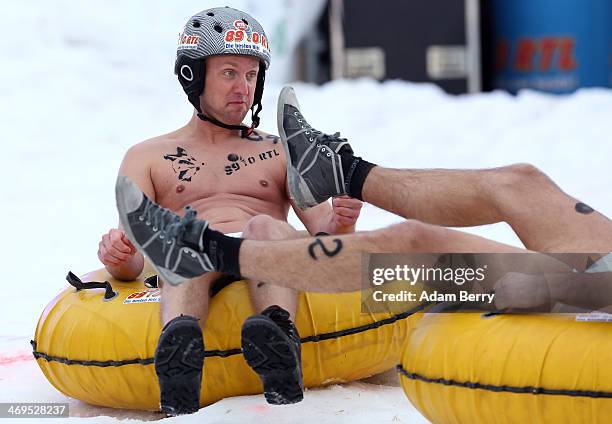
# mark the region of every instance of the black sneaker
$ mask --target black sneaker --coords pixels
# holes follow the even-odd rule
[[[259,376],[263,385],[264,395],[268,403],[278,405],[297,403],[303,399],[303,385],[301,363],[301,344],[299,335],[295,326],[289,317],[289,313],[275,304],[269,307],[260,314],[249,317],[242,326],[242,344],[243,354],[247,363]]]
[[[172,211],[161,207],[146,197],[128,177],[119,176],[116,183],[116,198],[120,221],[128,237],[138,250],[148,257],[163,280],[172,285],[177,285],[192,278],[202,275],[207,272],[216,270],[208,255],[203,254],[202,235],[208,226],[208,221],[196,219],[196,211],[187,206],[186,215],[182,218]]]
[[[167,323],[160,336],[154,359],[155,369],[158,379],[160,390],[160,410],[169,416],[173,416],[197,412],[199,408],[200,391],[204,356],[204,346],[202,332],[197,320],[193,317],[180,315]]]
[[[293,87],[283,87],[278,100],[277,117],[278,130],[286,155],[288,184],[291,197],[300,209],[304,209],[314,206],[325,201],[329,198],[347,194],[342,163],[341,153],[353,154],[352,150],[346,139],[340,138],[340,134],[328,135],[311,127],[301,113]]]

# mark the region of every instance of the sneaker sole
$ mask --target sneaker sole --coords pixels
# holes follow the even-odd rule
[[[117,179],[115,188],[117,209],[118,209],[120,222],[128,238],[149,261],[163,281],[168,283],[173,286],[176,286],[188,280],[188,279],[154,263],[144,252],[142,245],[138,243],[127,221],[127,215],[129,212],[124,197],[120,194],[126,190],[131,189],[136,186],[127,176],[119,176]]]
[[[299,359],[291,348],[293,342],[289,338],[271,319],[261,316],[247,318],[242,327],[242,338],[243,354],[247,363],[261,378],[263,385],[264,395],[268,403],[278,405],[291,404],[299,402],[303,399],[303,386]]]
[[[193,413],[199,411],[199,403],[204,355],[204,347],[202,333],[198,323],[194,320],[183,320],[181,321],[171,322],[161,335],[155,354],[155,368],[160,388],[160,407],[163,412],[172,416]]]
[[[283,87],[279,96],[277,107],[277,124],[278,130],[286,157],[288,185],[291,199],[294,201],[297,207],[303,210],[320,204],[316,200],[304,179],[291,162],[291,157],[289,151],[287,137],[283,127],[284,105],[291,104],[295,106],[299,109],[299,105],[294,91],[292,87]]]

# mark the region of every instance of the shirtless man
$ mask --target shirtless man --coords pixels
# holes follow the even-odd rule
[[[175,243],[171,258],[178,258],[183,248],[199,258],[200,262],[178,259],[178,266],[170,268],[158,258],[159,245],[141,245],[153,232],[133,219],[145,206],[153,217],[164,212],[143,196],[127,178],[120,177],[117,182],[117,203],[121,221],[130,229],[129,234],[139,249],[145,252],[170,284],[180,284],[187,278],[214,270],[219,270],[300,290],[331,292],[360,289],[362,252],[397,253],[505,253],[544,252],[598,253],[594,266],[562,263],[546,254],[516,255],[527,259],[516,270],[532,268],[549,275],[551,285],[545,289],[550,297],[570,296],[577,305],[605,306],[612,304],[612,295],[609,289],[604,293],[600,288],[612,286],[612,221],[587,205],[561,191],[547,176],[531,165],[522,164],[487,170],[389,169],[369,163],[353,154],[337,135],[326,135],[309,125],[301,112],[293,90],[285,87],[279,97],[278,116],[279,132],[288,157],[287,166],[288,184],[292,198],[299,207],[311,207],[334,196],[350,195],[407,218],[404,222],[379,230],[348,235],[272,242],[234,239],[215,232],[203,221],[192,219],[189,223],[167,214],[162,216],[171,231],[164,231]],[[498,222],[508,222],[527,249],[514,247],[445,227],[478,226]],[[530,280],[515,277],[501,281],[500,289],[505,293],[504,306],[527,307],[536,306],[543,298],[534,291],[529,294]],[[224,252],[224,264],[217,261],[218,253],[211,255],[212,245]],[[587,293],[577,293],[575,282],[590,285]],[[518,295],[517,305],[508,304]]]
[[[278,138],[257,130],[265,73],[270,61],[267,38],[260,24],[246,13],[230,8],[215,8],[202,11],[189,19],[179,39],[175,71],[195,111],[187,125],[173,132],[135,145],[125,155],[118,174],[129,176],[148,197],[172,211],[180,211],[189,204],[191,208],[184,220],[196,213],[207,219],[211,226],[221,233],[242,233],[242,237],[259,240],[297,238],[299,233],[286,222],[290,202],[287,194],[285,155]],[[201,326],[205,322],[211,285],[224,274],[211,272],[178,286],[163,284],[160,313],[164,326],[155,355],[155,367],[159,382],[161,411],[171,415],[195,412],[198,408],[204,350]],[[260,376],[268,402],[276,404],[294,403],[303,399],[299,335],[293,324],[297,303],[296,290],[254,282],[250,286],[253,307],[259,314],[246,321],[242,333],[244,354],[247,361]],[[361,207],[361,201],[345,197],[333,200],[333,208],[326,203],[306,211],[296,210],[298,216],[311,234],[352,232]],[[99,257],[113,277],[132,281],[142,272],[144,261],[121,228],[109,230],[100,243]],[[268,343],[285,344],[289,355],[278,360]],[[147,217],[142,220],[156,230],[166,228],[161,220]],[[250,108],[252,115],[252,127],[240,125]],[[268,360],[262,362],[261,355],[268,355]]]

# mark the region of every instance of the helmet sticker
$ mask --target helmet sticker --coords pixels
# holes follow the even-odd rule
[[[258,32],[254,32],[242,30],[229,30],[225,32],[224,38],[225,44],[225,49],[239,49],[252,50],[258,52],[269,52],[269,46],[268,41],[265,35],[260,35]]]
[[[179,36],[178,45],[177,50],[190,49],[197,49],[200,37],[196,35],[186,35],[182,32]]]
[[[247,29],[248,25],[242,20],[235,20],[233,24],[236,29],[245,31]]]

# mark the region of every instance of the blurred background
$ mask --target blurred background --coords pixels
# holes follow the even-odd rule
[[[471,168],[494,167],[519,162],[531,162],[549,174],[565,191],[612,217],[612,0],[287,0],[243,1],[144,0],[96,2],[25,0],[0,4],[0,106],[2,230],[3,306],[0,310],[0,352],[26,351],[37,318],[47,302],[66,284],[64,278],[69,269],[79,275],[101,266],[96,255],[101,235],[117,224],[114,195],[115,177],[125,151],[134,143],[178,129],[189,120],[193,111],[173,72],[177,35],[190,15],[209,7],[227,5],[249,12],[263,24],[271,43],[272,61],[263,97],[262,130],[276,134],[276,98],[283,84],[294,85],[305,115],[316,128],[348,137],[356,152],[374,163],[397,168]],[[369,205],[365,207],[357,229],[368,230],[394,223],[400,219]],[[508,226],[502,223],[468,231],[510,244],[522,245]],[[289,222],[301,227],[293,214]]]
[[[570,93],[582,87],[612,87],[612,3],[608,0],[432,0],[427,2],[382,0],[375,3],[365,0],[330,0],[319,2],[322,9],[313,26],[307,29],[293,54],[292,78],[321,84],[334,79],[368,77],[378,80],[399,79],[416,82],[432,82],[452,94],[471,93],[501,89],[515,94],[522,89],[532,89],[552,93]]]

